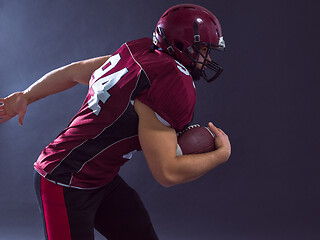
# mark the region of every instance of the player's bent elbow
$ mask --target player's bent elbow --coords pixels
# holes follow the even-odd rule
[[[165,180],[157,180],[158,183],[162,186],[167,188],[175,185],[175,184],[169,181]]]
[[[164,169],[159,171],[159,168],[158,170],[155,174],[154,172],[153,175],[155,179],[158,183],[164,187],[170,187],[179,184],[179,182],[168,170],[164,170]]]
[[[173,179],[168,176],[164,174],[159,175],[159,174],[156,176],[154,176],[156,181],[161,185],[164,187],[170,187],[177,184]]]

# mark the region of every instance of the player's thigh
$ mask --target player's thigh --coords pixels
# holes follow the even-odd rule
[[[43,219],[46,237],[46,239],[53,240],[93,240],[94,236],[93,225],[95,212],[100,202],[94,203],[96,201],[91,195],[97,196],[92,192],[88,192],[84,190],[73,189],[60,186],[49,181],[42,177],[35,175],[35,184],[39,206]]]
[[[111,193],[106,194],[96,213],[95,227],[99,232],[110,240],[140,239],[145,240],[154,240],[158,239],[153,227],[148,213],[137,192],[129,186],[119,177],[114,181],[115,187]]]

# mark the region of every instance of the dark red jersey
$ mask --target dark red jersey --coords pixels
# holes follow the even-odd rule
[[[160,120],[175,129],[180,130],[192,120],[196,97],[193,81],[185,67],[166,54],[152,48],[152,41],[148,37],[123,44],[104,64],[93,73],[89,85],[89,91],[81,108],[71,121],[67,128],[62,131],[57,138],[44,149],[35,164],[35,169],[44,177],[59,184],[79,188],[96,188],[104,185],[111,181],[118,173],[121,166],[130,159],[133,151],[141,150],[138,138],[138,116],[134,110],[133,103],[134,99],[138,99],[155,111]]]

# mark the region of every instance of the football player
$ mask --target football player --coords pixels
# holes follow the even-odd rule
[[[192,120],[196,97],[194,82],[202,77],[210,83],[222,73],[222,68],[215,62],[210,54],[217,50],[224,50],[225,46],[219,21],[210,11],[198,5],[184,4],[171,7],[161,17],[154,32],[153,39],[144,38],[124,43],[114,54],[73,63],[48,73],[24,91],[14,93],[7,97],[0,99],[0,124],[18,115],[18,121],[22,125],[28,105],[49,95],[69,89],[79,83],[89,85],[88,93],[81,108],[68,125],[42,152],[35,164],[35,186],[44,222],[46,237],[51,240],[87,240],[94,239],[94,228],[108,239],[158,239],[146,210],[138,195],[118,174],[120,167],[131,158],[133,152],[142,150],[154,178],[162,185],[166,187],[191,181],[198,178],[220,164],[227,161],[231,152],[230,142],[227,135],[211,123],[207,125],[215,135],[215,151],[203,154],[176,156],[177,141],[176,132],[185,128]]]

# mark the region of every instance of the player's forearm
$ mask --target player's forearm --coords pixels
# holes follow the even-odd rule
[[[179,184],[189,182],[198,178],[202,176],[214,168],[227,161],[230,155],[225,149],[222,148],[215,151],[201,154],[184,155],[182,156],[176,157],[174,161],[171,161],[171,164],[167,165],[165,171],[166,176],[167,186]]]
[[[23,91],[25,99],[27,100],[28,104],[32,103],[38,100],[48,96],[68,89],[76,85],[78,83],[74,81],[73,80],[72,76],[70,73],[70,65],[51,71],[34,83],[24,91]]]
[[[88,85],[91,76],[93,72],[103,64],[111,56],[102,56],[69,64],[69,65],[59,68],[50,72],[37,81],[24,91],[24,96],[29,104],[52,94],[64,91],[80,83]]]

